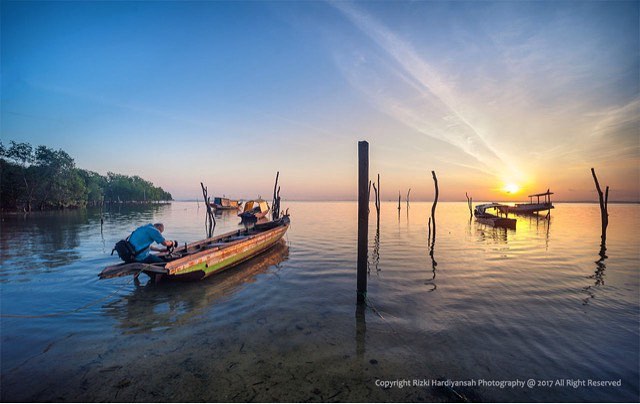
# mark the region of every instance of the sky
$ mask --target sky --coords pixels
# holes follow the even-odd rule
[[[275,173],[280,170],[281,197],[294,200],[355,200],[357,196],[357,141],[366,139],[370,145],[370,175],[381,174],[382,200],[392,200],[411,189],[411,200],[432,200],[434,192],[431,171],[437,172],[441,200],[465,200],[465,191],[476,200],[524,201],[528,194],[552,189],[556,201],[597,200],[590,168],[595,167],[602,185],[609,185],[612,201],[640,201],[640,2],[466,2],[462,1],[360,2],[35,2],[1,1],[1,140],[6,144],[12,140],[63,149],[75,158],[76,166],[105,174],[109,171],[140,176],[169,191],[177,200],[199,197],[201,180],[212,194],[241,198],[271,195]]]

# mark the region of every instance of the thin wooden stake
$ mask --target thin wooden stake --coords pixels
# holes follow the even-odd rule
[[[432,171],[432,176],[434,181],[435,191],[435,195],[434,200],[431,211],[431,219],[432,217],[431,223],[433,227],[433,237],[435,240],[436,232],[436,224],[435,215],[437,203],[438,202],[439,192],[438,183],[435,171]]]
[[[278,185],[279,171],[277,171],[276,179],[275,179],[273,195],[272,204],[272,220],[277,220],[279,216],[279,199],[278,197],[279,189]]]
[[[202,189],[204,202],[207,210],[207,215],[205,219],[205,226],[207,233],[207,238],[212,238],[214,230],[216,225],[216,221],[213,213],[211,208],[210,197],[209,198],[208,193],[207,186],[206,188],[201,181],[201,187]]]
[[[371,192],[372,182],[373,181],[369,180],[368,190],[367,197],[367,210],[369,214],[370,212],[370,200]]]
[[[595,183],[596,189],[598,193],[601,216],[601,247],[606,250],[606,232],[608,224],[608,204],[609,186],[606,186],[606,190],[604,196],[600,186],[594,168],[591,168],[591,172]],[[604,252],[601,253],[604,254]]]
[[[381,205],[381,199],[380,201],[381,195],[381,190],[380,179],[380,175],[378,172],[377,179],[378,187],[377,204],[378,214],[380,213]]]

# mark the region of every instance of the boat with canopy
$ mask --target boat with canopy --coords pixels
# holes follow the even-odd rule
[[[551,201],[551,197],[554,193],[549,190],[545,191],[547,192],[529,195],[528,196],[530,199],[529,203],[515,204],[515,206],[504,205],[499,209],[504,213],[527,214],[534,214],[543,211],[548,211],[551,209],[555,209]],[[533,201],[533,198],[537,198],[536,202]],[[541,196],[543,199],[541,202]]]
[[[495,203],[485,204],[477,205],[474,210],[474,216],[478,222],[496,227],[503,227],[515,229],[516,227],[517,220],[512,218],[508,218],[508,212],[503,212],[502,210],[506,205]],[[496,213],[494,214],[487,212],[487,210],[492,210]]]

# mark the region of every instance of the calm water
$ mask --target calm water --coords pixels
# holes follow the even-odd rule
[[[606,259],[599,263],[600,219],[596,204],[558,204],[550,219],[518,218],[517,231],[492,228],[469,221],[466,203],[438,203],[436,240],[431,257],[427,239],[427,218],[431,203],[413,203],[399,213],[393,203],[384,203],[378,235],[374,209],[370,223],[369,309],[355,310],[356,203],[288,203],[293,222],[285,241],[267,254],[216,277],[194,284],[147,284],[145,275],[138,286],[129,277],[98,281],[97,272],[118,259],[109,255],[114,243],[142,223],[163,221],[167,238],[190,242],[204,237],[204,209],[193,203],[175,203],[169,206],[128,208],[108,213],[101,233],[98,211],[59,212],[21,216],[5,216],[1,224],[1,400],[6,401],[370,401],[458,401],[460,395],[472,401],[637,401],[639,397],[639,323],[640,205],[611,205]],[[621,386],[492,387],[378,387],[376,381],[439,379],[461,380],[620,380]],[[232,215],[219,216],[216,234],[236,228],[238,220]],[[6,315],[40,316],[53,313],[64,314],[55,317],[17,318]]]

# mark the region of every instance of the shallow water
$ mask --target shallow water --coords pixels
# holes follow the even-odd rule
[[[109,255],[114,243],[142,223],[164,221],[166,237],[184,242],[205,237],[204,208],[194,203],[178,202],[171,205],[115,209],[107,213],[101,233],[99,210],[3,216],[1,232],[1,397],[2,401],[456,401],[463,397],[471,401],[637,401],[639,397],[640,259],[640,205],[611,205],[606,258],[600,262],[600,218],[597,204],[558,204],[549,219],[518,218],[517,230],[496,229],[470,221],[466,203],[438,203],[436,240],[430,256],[427,221],[431,203],[413,203],[399,213],[394,203],[383,203],[378,233],[374,206],[370,218],[369,308],[355,309],[356,203],[282,202],[290,209],[292,224],[283,243],[267,253],[232,270],[198,283],[147,284],[143,275],[138,286],[129,277],[98,281],[97,272],[118,260]],[[489,381],[523,380],[594,380],[619,381],[620,386],[539,386],[530,387],[488,386]],[[380,381],[413,380],[463,380],[476,386],[435,387],[407,386],[379,387]],[[237,217],[225,213],[217,219],[216,234],[237,228]],[[6,315],[43,316],[53,314],[58,316],[19,319]]]

